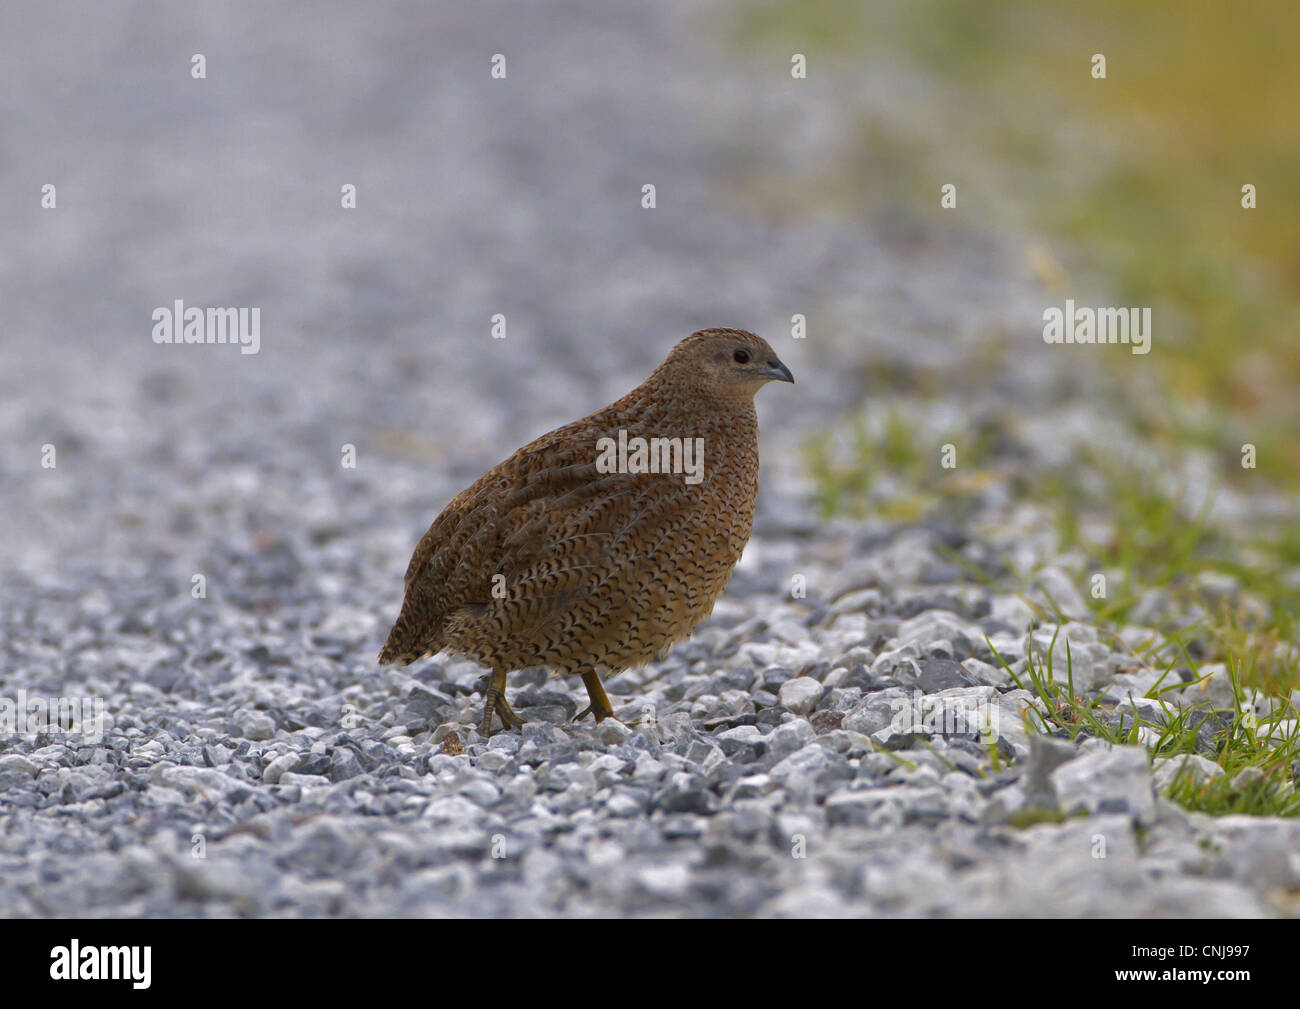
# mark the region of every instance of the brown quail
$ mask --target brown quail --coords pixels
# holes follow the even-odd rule
[[[613,713],[599,677],[643,664],[686,636],[711,612],[749,538],[758,483],[758,432],[753,396],[769,380],[793,382],[791,374],[764,339],[744,330],[708,329],[682,340],[644,383],[614,403],[528,443],[454,498],[419,541],[405,573],[405,601],[378,660],[406,664],[444,650],[468,656],[492,670],[480,731],[489,736],[494,711],[508,729],[523,724],[504,696],[507,672],[542,665],[557,673],[581,675],[591,700],[587,710],[599,722]]]

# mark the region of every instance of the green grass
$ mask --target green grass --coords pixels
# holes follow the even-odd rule
[[[835,460],[829,435],[815,440],[809,446],[809,465],[816,489],[818,507],[824,516],[850,511],[860,515],[864,514],[879,476],[887,473],[910,484],[911,490],[905,495],[894,494],[886,507],[889,518],[914,518],[920,503],[920,490],[926,476],[926,468],[921,448],[914,434],[897,413],[887,415],[882,432],[876,433],[868,428],[865,417],[860,417],[853,431],[853,455],[846,461]]]
[[[1142,595],[1153,588],[1165,590],[1180,611],[1200,610],[1205,616],[1184,626],[1160,628],[1184,650],[1203,661],[1233,662],[1248,685],[1282,696],[1300,686],[1300,653],[1285,644],[1296,636],[1295,546],[1300,530],[1293,522],[1276,529],[1232,534],[1212,521],[1212,496],[1193,514],[1184,505],[1185,492],[1166,493],[1149,474],[1084,451],[1075,467],[1039,484],[1033,499],[1054,508],[1062,550],[1082,549],[1097,570],[1122,572],[1123,578],[1108,580],[1106,598],[1096,599],[1085,593],[1097,623],[1128,623]],[[1088,512],[1107,516],[1106,537],[1084,537],[1077,517]],[[1218,597],[1198,576],[1227,576],[1235,581],[1235,601]],[[1103,492],[1090,492],[1076,476],[1081,466],[1102,475]]]
[[[1070,814],[1058,809],[1051,810],[1038,807],[1027,807],[1013,811],[1007,819],[1007,823],[1011,826],[1018,829],[1025,829],[1043,823],[1061,824],[1070,818]]]
[[[806,448],[809,472],[813,480],[815,501],[823,517],[842,513],[862,517],[869,515],[888,520],[913,521],[940,502],[951,501],[981,487],[992,475],[982,467],[988,453],[990,435],[986,432],[947,431],[934,436],[923,436],[897,411],[890,411],[875,425],[863,414],[853,423],[848,454],[835,452],[830,432],[812,440]],[[947,470],[942,463],[947,444],[956,449],[956,467]],[[881,489],[886,477],[889,487]]]
[[[1170,657],[1159,680],[1144,696],[1159,705],[1159,718],[1142,717],[1135,707],[1122,709],[1120,719],[1114,719],[1117,709],[1096,697],[1087,697],[1076,690],[1067,640],[1067,668],[1064,683],[1056,679],[1053,668],[1056,634],[1043,656],[1029,651],[1023,676],[1017,674],[989,641],[989,648],[1017,685],[1042,701],[1043,708],[1027,707],[1024,714],[1027,731],[1049,734],[1065,733],[1071,740],[1092,736],[1115,745],[1143,745],[1154,762],[1202,752],[1202,732],[1208,732],[1213,759],[1225,773],[1208,781],[1199,780],[1188,767],[1176,774],[1165,790],[1166,796],[1186,808],[1215,815],[1235,814],[1300,816],[1300,796],[1291,779],[1291,764],[1300,758],[1300,739],[1294,706],[1282,706],[1263,719],[1250,714],[1239,671],[1229,668],[1236,703],[1223,724],[1207,720],[1208,708],[1173,704],[1165,695],[1177,690],[1191,690],[1200,678],[1186,684],[1174,672],[1179,657]],[[1184,650],[1180,659],[1196,668]]]
[[[1158,720],[1134,716],[1115,726],[1114,707],[1075,689],[1068,645],[1065,682],[1055,681],[1051,646],[1045,656],[1029,655],[1024,674],[1019,676],[993,651],[1017,684],[1044,701],[1045,712],[1027,711],[1028,728],[1036,732],[1092,736],[1120,745],[1144,744],[1155,761],[1197,752],[1200,735],[1209,731],[1222,776],[1205,782],[1186,774],[1175,778],[1165,794],[1187,808],[1217,814],[1298,815],[1300,806],[1289,769],[1300,756],[1300,738],[1280,724],[1297,716],[1293,705],[1259,721],[1241,710],[1248,688],[1283,699],[1300,686],[1300,651],[1293,644],[1296,632],[1296,572],[1300,567],[1300,525],[1232,532],[1213,521],[1213,496],[1191,511],[1182,488],[1162,489],[1146,470],[1083,450],[1067,469],[1040,478],[1012,480],[1014,494],[1056,516],[1060,550],[1082,552],[1092,571],[1110,572],[1104,599],[1082,592],[1092,612],[1064,614],[1057,605],[1031,605],[1041,620],[1059,625],[1069,619],[1086,621],[1117,648],[1125,648],[1113,629],[1134,623],[1135,610],[1149,589],[1165,591],[1176,614],[1133,657],[1162,674],[1146,696],[1161,705]],[[958,505],[962,495],[996,472],[983,445],[965,454],[968,475],[939,467],[940,446],[955,435],[924,436],[896,410],[870,423],[859,417],[845,452],[834,453],[829,434],[815,440],[807,450],[819,505],[826,514],[862,514],[910,522]],[[1229,724],[1207,730],[1204,710],[1176,705],[1165,696],[1179,690],[1190,698],[1203,678],[1195,670],[1208,663],[1223,663],[1229,672],[1237,703]],[[1016,572],[999,579],[953,555],[973,580],[1019,589],[1030,573]],[[1204,575],[1230,576],[1235,582],[1228,587],[1202,581]],[[1240,773],[1254,767],[1261,776],[1243,784]],[[1194,672],[1189,684],[1178,673],[1182,668]],[[994,770],[999,766],[997,752],[989,751]],[[891,478],[883,489],[881,473]]]
[[[1233,663],[1249,686],[1280,696],[1300,687],[1300,650],[1297,646],[1297,573],[1300,569],[1300,520],[1235,531],[1213,520],[1215,497],[1210,493],[1198,509],[1188,510],[1186,487],[1163,488],[1148,470],[1081,446],[1067,467],[1040,475],[1010,475],[1013,497],[1048,510],[1055,520],[1060,552],[1080,551],[1087,559],[1090,571],[1107,574],[1105,597],[1082,591],[1093,621],[1101,628],[1135,623],[1134,610],[1151,589],[1165,592],[1176,613],[1197,615],[1160,626],[1167,650],[1184,650],[1196,661]],[[1006,475],[991,458],[991,434],[947,432],[926,437],[896,409],[873,418],[857,417],[839,453],[830,432],[812,440],[806,450],[817,505],[824,517],[839,514],[908,522],[963,508],[963,498]],[[958,445],[958,468],[946,471],[939,463],[943,444]],[[971,579],[988,583],[996,580],[952,554]],[[1019,572],[1004,580],[1007,590],[1016,590],[1033,572]],[[1233,579],[1226,599],[1211,576]]]

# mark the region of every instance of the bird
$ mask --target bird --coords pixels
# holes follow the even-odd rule
[[[679,341],[644,382],[615,402],[524,445],[457,495],[434,520],[415,548],[405,573],[403,602],[377,661],[404,665],[444,651],[470,658],[489,670],[479,735],[490,738],[494,713],[507,731],[524,725],[505,698],[508,672],[544,666],[559,675],[581,675],[590,703],[573,721],[593,715],[597,724],[614,714],[601,679],[661,657],[711,613],[751,535],[758,480],[758,428],[754,396],[768,382],[795,382],[789,369],[764,339],[747,330],[710,327]]]

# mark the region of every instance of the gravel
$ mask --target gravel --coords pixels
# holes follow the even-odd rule
[[[50,591],[34,637],[6,610],[6,659],[33,671],[41,641],[76,641],[76,648],[48,652],[49,673],[105,698],[106,724],[100,743],[67,733],[5,736],[0,764],[5,818],[0,906],[13,915],[646,915],[667,913],[740,915],[1271,914],[1300,831],[1288,821],[1188,814],[1158,797],[1144,750],[1026,735],[1019,715],[1031,696],[1007,686],[927,683],[927,672],[963,668],[927,653],[954,647],[947,623],[971,619],[970,610],[927,610],[905,630],[890,615],[895,589],[882,592],[883,615],[848,622],[816,603],[743,590],[779,580],[777,567],[751,564],[689,644],[649,667],[610,680],[623,722],[572,724],[575,685],[525,674],[511,692],[526,727],[485,741],[477,735],[479,668],[444,658],[403,670],[372,668],[377,624],[332,658],[315,645],[322,617],[304,621],[282,610],[264,618],[261,661],[247,661],[238,609],[200,601],[168,631],[125,632],[123,614],[89,612],[88,595]],[[169,691],[138,692],[135,669],[111,660],[116,649],[133,655],[157,637],[196,672]],[[908,687],[874,678],[856,658],[879,626],[887,652],[915,647],[922,676]],[[761,642],[761,662],[733,637],[755,612],[804,627],[806,640]],[[165,623],[171,604],[162,588],[132,607],[132,619],[149,628]],[[1016,827],[1017,812],[1058,809],[1067,819]],[[383,579],[357,566],[354,607]],[[963,717],[982,710],[995,715],[991,735]],[[837,559],[824,571],[809,567],[811,585],[845,569]],[[364,624],[360,611],[336,601],[331,610]],[[776,693],[732,686],[780,682]],[[800,661],[809,647],[822,658],[812,665]]]

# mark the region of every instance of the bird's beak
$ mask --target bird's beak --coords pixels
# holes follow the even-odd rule
[[[754,372],[757,376],[772,380],[788,382],[793,384],[795,380],[787,366],[778,359],[774,358],[767,361],[768,367]]]

